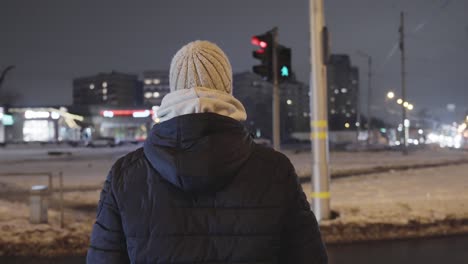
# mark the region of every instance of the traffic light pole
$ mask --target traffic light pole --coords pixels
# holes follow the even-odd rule
[[[280,151],[280,100],[279,87],[279,83],[278,60],[278,56],[277,52],[278,48],[278,28],[276,27],[272,29],[273,39],[273,56],[272,54],[273,62],[273,94],[272,98],[273,110],[272,122],[273,128],[273,146],[275,150]]]
[[[408,155],[408,149],[409,127],[409,121],[407,121],[407,115],[406,108],[404,104],[406,102],[406,82],[405,59],[405,54],[404,31],[404,14],[405,13],[401,12],[400,21],[400,30],[399,28],[400,37],[401,62],[402,90],[402,97],[403,103],[401,104],[402,108],[402,124],[403,138],[402,151],[403,155]]]
[[[311,195],[312,199],[313,210],[318,221],[331,218],[330,208],[329,174],[328,167],[329,162],[328,143],[328,129],[326,72],[324,45],[324,19],[323,0],[309,0],[310,16],[310,62],[311,66],[310,83],[311,137],[313,166],[312,175],[312,191]]]

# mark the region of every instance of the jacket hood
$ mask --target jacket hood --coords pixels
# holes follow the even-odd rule
[[[213,113],[198,113],[178,116],[154,126],[148,138],[144,144],[144,154],[156,171],[166,180],[175,186],[185,191],[194,192],[216,192],[231,182],[252,152],[254,144],[249,134],[240,122],[228,117]]]
[[[230,94],[204,87],[195,87],[190,89],[184,89],[175,91],[168,94],[163,98],[161,105],[158,110],[157,113],[158,118],[163,122],[180,115],[196,113],[215,113],[232,118],[239,121],[245,121],[247,117],[245,109],[240,101]]]

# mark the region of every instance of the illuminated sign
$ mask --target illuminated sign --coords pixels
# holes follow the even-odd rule
[[[154,113],[153,112],[152,110],[105,110],[100,112],[103,117],[111,118],[120,116],[124,117],[145,118],[150,116]]]
[[[143,111],[137,111],[132,113],[132,116],[135,118],[145,118],[150,116],[151,115],[151,111],[150,110],[147,110]]]
[[[12,115],[4,114],[3,115],[2,121],[3,125],[8,126],[10,126],[14,124],[14,120]]]
[[[44,111],[40,111],[26,110],[24,115],[26,119],[46,119],[50,117],[50,112]]]

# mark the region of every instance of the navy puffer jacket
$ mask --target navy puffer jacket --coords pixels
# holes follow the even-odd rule
[[[298,182],[293,166],[285,155],[268,148],[255,144],[239,121],[216,114],[205,113],[180,116],[154,126],[143,148],[135,151],[118,160],[107,177],[99,202],[96,222],[93,228],[87,259],[88,263],[219,263],[250,263],[263,264],[272,263],[317,264],[327,263],[327,257],[315,217]]]

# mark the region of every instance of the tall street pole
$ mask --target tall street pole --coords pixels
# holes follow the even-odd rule
[[[399,30],[400,36],[401,63],[401,81],[402,97],[403,103],[401,104],[402,110],[402,118],[403,138],[402,151],[403,155],[408,155],[408,147],[409,125],[410,127],[409,121],[407,118],[407,112],[405,104],[406,100],[406,84],[405,55],[404,20],[404,12],[401,12],[400,21],[400,26]]]
[[[367,145],[370,145],[371,141],[372,129],[372,112],[371,108],[372,100],[372,57],[369,55],[367,55],[368,59],[368,95],[367,110],[368,118],[367,131],[368,135],[367,140]]]
[[[359,56],[367,58],[368,64],[368,81],[367,102],[367,134],[368,134],[366,142],[367,145],[370,145],[371,133],[372,113],[371,109],[372,99],[372,56],[366,53],[359,50],[358,49],[357,53]]]
[[[324,42],[329,40],[325,38],[324,4],[322,0],[309,0],[310,16],[310,65],[311,63],[310,83],[311,137],[313,166],[312,164],[312,207],[318,221],[330,218],[330,207],[329,174],[328,167],[329,163],[328,142],[327,92],[326,67],[325,61]]]
[[[278,28],[276,27],[272,29],[273,39],[273,79],[273,108],[273,146],[275,150],[280,151],[280,100],[279,83],[278,79],[279,79],[277,48],[278,50]]]

